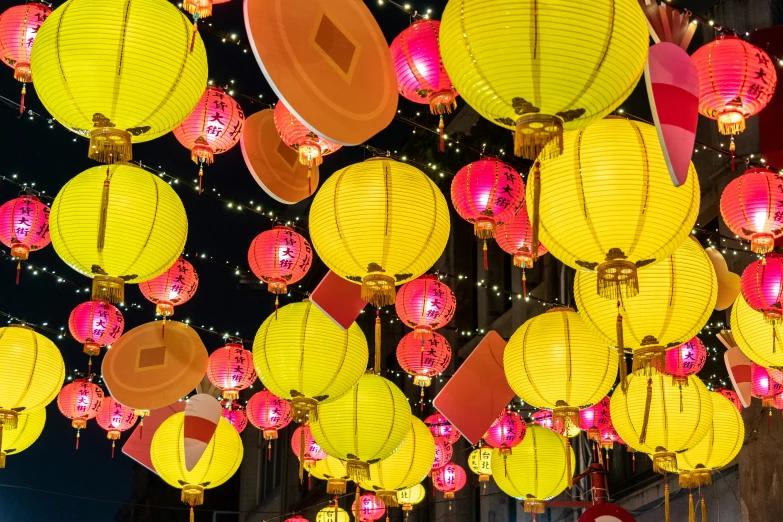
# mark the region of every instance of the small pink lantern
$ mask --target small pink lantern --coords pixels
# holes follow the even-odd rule
[[[431,470],[436,470],[438,469],[450,461],[453,456],[453,446],[445,440],[436,438],[435,441],[435,458]]]
[[[282,141],[289,147],[298,153],[300,164],[315,168],[323,163],[323,156],[328,155],[340,149],[342,145],[328,140],[314,132],[300,121],[280,99],[275,105],[274,114],[274,122]]]
[[[115,442],[121,438],[121,433],[129,429],[134,426],[138,418],[134,409],[125,407],[110,396],[105,396],[101,407],[96,417],[96,421],[101,428],[107,431],[107,438],[112,441],[112,459],[114,456]]]
[[[553,429],[553,418],[552,411],[548,410],[539,410],[531,414],[531,419],[534,424],[550,429]]]
[[[290,227],[279,225],[263,232],[254,238],[248,252],[248,261],[251,269],[255,276],[268,285],[268,291],[276,295],[275,302],[276,309],[278,305],[277,296],[287,292],[287,285],[295,283],[302,279],[309,269],[312,263],[312,249],[308,241]]]
[[[327,455],[315,441],[310,430],[309,425],[301,425],[295,430],[291,440],[291,446],[294,453],[304,464],[304,468],[308,470],[314,466],[317,461],[325,459]]]
[[[752,396],[762,399],[762,407],[773,407],[775,397],[783,392],[783,384],[780,383],[783,381],[783,372],[773,369],[769,369],[751,362]]]
[[[278,430],[282,429],[288,425],[291,421],[291,408],[290,403],[279,397],[267,390],[263,390],[253,395],[247,403],[245,412],[250,423],[256,428],[262,431],[263,436],[268,442],[268,457],[271,461],[271,441],[278,438]]]
[[[491,426],[485,434],[484,437],[485,442],[492,448],[497,448],[501,454],[508,455],[512,453],[512,448],[521,443],[526,433],[526,424],[519,414],[507,408]]]
[[[678,346],[667,349],[665,356],[665,373],[671,375],[673,383],[683,386],[687,386],[688,382],[688,376],[698,373],[703,367],[706,361],[707,353],[705,346],[698,337],[694,337],[689,341]]]
[[[600,430],[600,441],[602,448],[607,449],[612,449],[614,443],[616,442],[623,445],[627,445],[626,444],[619,435],[611,424],[605,427]]]
[[[353,502],[351,509],[352,513],[358,513],[360,522],[367,522],[380,520],[386,513],[386,507],[383,501],[375,495],[370,493],[364,493],[359,498],[358,512],[357,510],[356,501]]]
[[[156,305],[156,313],[166,317],[174,315],[174,306],[183,304],[192,298],[198,288],[199,278],[191,263],[180,257],[169,269],[160,275],[148,281],[139,283],[139,287],[145,298]]]
[[[433,436],[436,440],[441,439],[445,440],[449,444],[454,444],[461,436],[460,432],[455,428],[449,422],[444,416],[439,413],[436,413],[425,418],[424,422],[429,428]]]
[[[512,255],[514,265],[522,268],[523,295],[527,298],[526,269],[534,267],[534,260],[546,254],[548,250],[539,242],[537,251],[533,253],[533,229],[527,211],[524,198],[519,208],[510,220],[497,226],[495,236],[497,244],[506,252]]]
[[[397,292],[395,303],[395,308],[398,316],[404,324],[414,329],[414,338],[419,339],[427,339],[431,338],[433,330],[443,327],[451,321],[456,310],[456,299],[452,290],[435,275],[424,275],[420,277],[402,285]]]
[[[72,311],[69,318],[69,330],[74,339],[83,344],[83,352],[91,356],[96,356],[100,354],[100,348],[113,344],[122,334],[124,329],[124,319],[120,311],[108,302],[94,300],[79,304]]]
[[[598,441],[601,437],[601,430],[612,426],[610,411],[610,397],[605,397],[598,403],[586,408],[581,409],[579,413],[580,417],[580,428],[587,433],[588,439]]]
[[[231,423],[234,428],[241,434],[249,423],[243,407],[237,401],[232,401],[224,400],[223,403],[222,416]]]
[[[762,313],[767,321],[773,324],[783,318],[783,256],[776,254],[767,254],[763,260],[756,260],[749,264],[742,273],[741,282],[741,289],[742,295],[750,307]]]
[[[456,492],[460,490],[465,486],[467,479],[466,473],[462,467],[452,462],[448,462],[447,464],[432,473],[432,480],[435,488],[443,492],[446,499],[453,499]]]
[[[7,202],[0,206],[0,242],[10,248],[11,256],[19,260],[17,267],[16,283],[19,284],[20,260],[27,260],[31,251],[35,251],[45,247],[51,242],[49,231],[49,215],[50,209],[37,198],[31,195],[24,195]]]
[[[104,395],[103,390],[97,385],[86,379],[77,379],[63,387],[59,393],[57,400],[59,409],[64,416],[72,420],[72,427],[77,430],[76,439],[76,450],[79,446],[80,430],[86,427],[88,420],[95,418],[98,414],[102,406]]]
[[[404,371],[414,377],[414,385],[421,386],[423,396],[423,388],[430,385],[431,379],[444,371],[448,366],[451,360],[452,354],[451,346],[443,336],[437,333],[432,333],[430,339],[415,339],[415,332],[410,332],[401,339],[396,352],[397,360]]]
[[[736,392],[732,390],[725,388],[719,388],[714,391],[719,393],[729,400],[737,409],[741,413],[743,409],[743,406]]]
[[[227,344],[210,355],[207,370],[207,377],[213,385],[222,390],[223,399],[234,400],[238,398],[240,391],[249,388],[256,379],[256,376],[252,353],[244,349],[240,340],[230,339]]]

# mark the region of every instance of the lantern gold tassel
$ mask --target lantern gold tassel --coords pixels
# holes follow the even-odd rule
[[[99,215],[99,223],[97,239],[97,244],[96,246],[99,253],[102,253],[105,245],[105,238],[107,223],[110,188],[110,182],[111,174],[108,166],[107,168],[106,176],[103,185]]]
[[[349,458],[346,462],[346,471],[350,478],[357,484],[362,481],[366,481],[370,479],[370,467],[368,463],[359,460],[355,458]]]
[[[539,246],[539,235],[540,217],[539,213],[540,201],[540,193],[541,189],[540,184],[540,162],[536,161],[533,167],[533,210],[531,218],[531,226],[532,230],[531,235],[531,252],[532,260],[534,261],[538,259]]]
[[[326,490],[327,494],[334,495],[342,495],[346,493],[347,487],[347,480],[344,478],[328,478],[327,483]]]
[[[24,114],[25,103],[26,87],[26,86],[23,82],[22,91],[21,89],[20,110],[20,115]]]
[[[396,295],[394,278],[377,272],[373,272],[363,278],[362,282],[361,295],[362,298],[376,308],[394,304]]]
[[[701,522],[707,522],[706,502],[705,501],[704,494],[702,491],[701,496]]]
[[[445,152],[444,128],[444,126],[443,115],[440,116],[439,127],[439,151],[441,152]]]
[[[570,440],[566,434],[565,439],[565,448],[567,467],[566,466],[567,476],[567,486],[570,490],[573,486],[573,474],[571,458],[571,451]]]
[[[648,381],[643,422],[639,437],[639,443],[644,444],[646,440],[648,426],[652,399],[652,379],[649,377]]]
[[[516,123],[514,145],[514,152],[516,156],[533,160],[541,155],[545,159],[555,158],[563,153],[563,130],[562,121],[559,117],[542,114],[528,114],[518,119]]]
[[[380,375],[381,365],[381,325],[380,312],[379,308],[376,309],[375,332],[375,343],[374,366],[374,372],[376,375]]]
[[[390,507],[398,507],[399,505],[397,498],[397,491],[392,491],[380,490],[375,492],[377,498],[381,500],[387,508]]]
[[[487,248],[487,244],[486,240],[484,240],[483,245],[483,266],[485,271],[488,270],[488,265]]]
[[[304,426],[300,430],[300,437],[299,460],[299,474],[300,484],[303,483],[304,471],[304,458],[305,436],[305,431]]]
[[[695,511],[693,497],[692,492],[693,491],[689,490],[689,497],[688,518],[688,522],[695,522]]]
[[[354,508],[355,520],[361,520],[360,513],[360,489],[359,482],[357,479],[355,490],[355,497]]]
[[[732,135],[730,139],[731,164],[731,168],[732,172],[735,171],[735,152],[736,148],[735,145],[734,136]]]
[[[95,300],[114,303],[120,303],[124,301],[124,280],[120,278],[112,277],[104,275],[96,275],[93,277],[92,290],[92,299]]]
[[[664,487],[665,514],[665,522],[670,522],[670,507],[669,486],[667,481]],[[666,481],[666,477],[664,474],[664,480]]]
[[[621,303],[619,298],[617,302],[618,312],[616,323],[616,333],[618,353],[618,362],[620,382],[621,388],[623,392],[627,392],[628,388],[627,371],[627,366],[625,358],[624,338],[623,331],[623,319],[620,310]]]
[[[193,506],[190,506],[189,515],[189,522],[194,522],[195,518],[194,517],[194,511]]]
[[[194,49],[196,38],[197,33],[198,35],[198,22],[199,14],[194,12],[193,17],[193,27],[190,47],[189,51],[192,53]]]

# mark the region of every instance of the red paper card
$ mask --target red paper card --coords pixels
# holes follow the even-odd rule
[[[310,296],[310,301],[334,322],[343,329],[348,329],[368,303],[361,298],[361,286],[346,280],[331,271],[329,271]]]
[[[122,452],[134,460],[138,462],[153,472],[157,473],[151,461],[150,452],[150,448],[155,432],[164,421],[176,413],[184,411],[186,406],[186,401],[177,402],[165,407],[152,410],[149,416],[145,417],[143,427],[138,425],[136,427],[125,444],[123,445]]]
[[[490,331],[462,364],[433,401],[433,406],[453,424],[471,444],[476,444],[509,403],[515,396],[506,379],[503,366],[503,353],[507,342],[494,331]]]

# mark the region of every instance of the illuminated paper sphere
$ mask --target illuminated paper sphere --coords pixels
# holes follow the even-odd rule
[[[2,62],[14,69],[14,78],[22,83],[32,82],[32,77],[30,63],[30,54],[39,29],[42,24],[51,13],[51,9],[45,4],[33,2],[22,5],[13,5],[0,14],[0,58]]]
[[[210,355],[207,370],[207,377],[212,384],[221,390],[223,399],[234,400],[238,398],[240,391],[249,388],[256,379],[253,357],[251,352],[243,348],[241,342],[233,342],[229,341],[224,347],[218,349]]]
[[[247,426],[248,422],[247,416],[244,409],[236,402],[232,401],[229,406],[222,408],[222,416],[241,434]]]
[[[96,417],[101,409],[104,397],[104,392],[99,386],[85,379],[77,379],[63,387],[59,393],[57,401],[61,413],[66,417],[72,420],[72,427],[78,430],[86,427],[87,421]]]
[[[126,164],[116,164],[108,167],[100,166],[90,168],[68,181],[55,198],[50,217],[52,244],[59,257],[74,270],[93,279],[93,298],[118,303],[124,300],[124,284],[148,281],[168,270],[179,257],[184,247],[188,229],[187,217],[181,201],[175,191],[161,178],[138,167]],[[69,0],[75,3],[86,0]]]
[[[395,300],[395,287],[419,276],[431,267],[443,252],[449,236],[450,224],[448,206],[439,188],[421,171],[410,165],[385,158],[373,158],[337,171],[320,188],[313,201],[309,216],[310,233],[314,248],[326,265],[340,277],[362,285],[362,297],[376,307],[393,304]]]
[[[497,448],[501,454],[505,455],[514,453],[512,449],[521,443],[525,436],[527,428],[526,424],[519,414],[506,408],[492,424],[483,437],[486,443],[493,448]]]
[[[533,251],[533,230],[527,210],[527,206],[523,203],[512,218],[497,227],[495,237],[498,246],[513,257],[513,262],[515,266],[526,268],[532,268],[534,264],[534,259],[545,255],[548,251],[540,241],[535,253]]]
[[[762,254],[772,251],[775,239],[783,236],[783,215],[778,212],[776,200],[783,186],[783,180],[780,176],[765,168],[752,168],[730,182],[723,190],[720,201],[721,216],[730,230],[740,238],[751,242],[751,251]]]
[[[431,470],[436,470],[440,468],[450,461],[451,461],[453,454],[453,446],[447,440],[434,438],[435,446],[435,457],[432,465]]]
[[[383,501],[374,494],[366,493],[360,496],[359,501],[358,512],[357,510],[356,501],[353,502],[351,508],[352,513],[358,513],[359,516],[358,521],[365,522],[380,520],[386,513],[386,507]]]
[[[125,323],[121,312],[108,302],[91,300],[77,305],[72,311],[69,317],[69,330],[73,338],[84,345],[83,352],[91,356],[96,356],[100,354],[100,348],[112,344],[122,335]]]
[[[291,447],[297,458],[303,461],[304,468],[309,470],[315,465],[317,461],[325,459],[327,456],[326,452],[317,444],[313,438],[309,425],[301,425],[294,430],[291,439]]]
[[[432,379],[444,371],[448,366],[451,360],[452,352],[451,346],[445,338],[436,332],[432,332],[430,339],[416,339],[415,332],[411,332],[402,337],[396,351],[397,360],[404,371],[414,377],[414,385],[425,387],[430,385]]]
[[[27,260],[30,252],[38,250],[48,245],[51,241],[49,233],[49,219],[50,209],[37,198],[30,195],[24,195],[6,202],[0,208],[0,241],[9,248],[12,257],[22,260]],[[6,14],[0,14],[0,23],[2,23],[2,18]],[[2,26],[0,25],[0,40],[2,37]],[[33,6],[38,4],[29,4],[25,7]]]
[[[746,267],[742,274],[741,281],[741,289],[742,295],[751,308],[763,313],[768,322],[775,322],[783,318],[783,256],[776,254],[767,254],[763,260],[756,260]]]
[[[666,349],[665,360],[665,373],[674,376],[673,382],[683,384],[687,382],[687,375],[696,374],[703,368],[707,358],[707,351],[704,345],[698,337],[694,337],[689,341],[678,346]]]
[[[291,421],[291,408],[290,403],[276,396],[268,390],[256,392],[249,400],[246,407],[246,413],[249,421],[253,426],[262,431],[264,439],[270,440],[278,438],[278,430],[282,429],[288,425]]]
[[[397,500],[401,508],[405,512],[412,511],[414,505],[418,504],[426,498],[426,490],[423,485],[419,484],[412,487],[397,491]]]
[[[330,495],[341,495],[346,493],[347,483],[349,478],[345,462],[327,455],[326,458],[316,461],[315,466],[309,470],[310,475],[321,480],[327,480],[326,492]]]
[[[458,441],[461,436],[460,432],[440,413],[436,413],[425,418],[424,421],[429,428],[435,440],[443,440],[449,444],[453,444]]]
[[[732,307],[730,319],[731,331],[734,339],[741,350],[751,361],[759,365],[770,368],[783,367],[783,332],[779,323],[770,324],[762,313],[752,309],[742,296],[738,296]]]
[[[776,396],[780,395],[783,391],[783,373],[778,369],[767,368],[751,362],[751,372],[752,396],[762,399],[762,403],[764,407],[772,407]]]
[[[282,141],[293,150],[297,151],[300,163],[312,167],[316,167],[322,164],[324,156],[328,155],[340,149],[342,145],[331,141],[317,134],[302,123],[280,99],[275,105],[274,114],[274,122]]]
[[[563,150],[561,138],[563,129],[570,130],[586,127],[615,109],[632,91],[641,76],[647,57],[649,35],[645,18],[636,1],[628,0],[589,6],[577,6],[565,0],[522,0],[510,3],[504,0],[467,0],[447,4],[442,19],[439,43],[444,64],[455,87],[468,104],[485,118],[505,128],[515,130],[515,153],[533,160],[549,142],[555,142],[546,152],[555,155]],[[585,15],[591,19],[590,31],[583,31]]]
[[[420,277],[402,285],[397,293],[395,301],[395,309],[398,316],[405,325],[414,329],[414,338],[430,339],[433,330],[443,327],[451,321],[456,310],[456,298],[451,288],[434,275],[424,275]]]
[[[121,437],[122,432],[129,430],[134,426],[138,418],[133,408],[127,408],[115,400],[110,396],[106,395],[103,399],[102,405],[95,418],[98,425],[103,429],[107,431],[107,439],[112,440],[112,457],[114,456],[115,444]]]
[[[316,516],[315,522],[350,522],[352,517],[344,510],[336,505],[331,505],[324,508],[319,511]]]
[[[479,482],[487,482],[492,474],[491,462],[493,449],[492,447],[485,446],[474,449],[468,456],[468,466],[471,471],[478,476]]]
[[[265,231],[254,238],[248,252],[248,261],[251,269],[256,277],[267,284],[269,292],[276,294],[285,294],[288,290],[287,285],[300,281],[308,271],[312,263],[312,250],[308,241],[290,227],[278,225],[269,230]]]
[[[295,516],[286,519],[285,522],[308,522],[308,520],[300,515],[293,515]]]
[[[197,273],[190,262],[180,256],[171,267],[157,277],[139,284],[139,288],[146,299],[156,305],[156,313],[168,318],[174,314],[174,307],[185,303],[190,300],[198,288],[199,278]]]
[[[718,38],[696,50],[691,57],[699,76],[699,113],[718,122],[718,130],[725,135],[732,135],[740,133],[745,130],[745,120],[761,111],[771,100],[775,90],[777,77],[774,62],[765,51],[734,35],[722,35]]]
[[[46,419],[46,410],[43,408],[28,414],[20,414],[18,415],[16,428],[11,430],[4,429],[2,439],[0,439],[0,469],[5,468],[7,456],[19,453],[30,447],[39,437],[43,430]]]
[[[467,479],[466,473],[462,467],[452,462],[448,463],[434,471],[431,475],[433,487],[444,493],[444,498],[449,499],[453,499],[456,492],[460,491],[465,486]]]
[[[589,439],[594,440],[600,439],[601,430],[612,427],[610,408],[610,397],[605,397],[597,403],[585,408],[580,409],[579,414],[579,427],[586,432]]]

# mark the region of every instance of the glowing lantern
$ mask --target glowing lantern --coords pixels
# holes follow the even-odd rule
[[[349,476],[356,482],[369,479],[370,461],[374,462],[389,457],[402,444],[409,432],[411,414],[409,404],[403,393],[392,383],[386,379],[377,375],[367,373],[344,395],[335,401],[319,405],[317,419],[310,424],[315,442],[329,455],[345,460]]]
[[[418,504],[423,501],[426,496],[426,490],[420,483],[412,487],[397,491],[397,500],[402,509],[406,514],[406,519],[409,512],[412,511],[414,505]]]
[[[672,375],[674,383],[683,385],[687,385],[687,375],[698,373],[703,367],[706,361],[707,353],[705,346],[698,337],[693,337],[690,341],[666,350],[665,359],[665,373]]]
[[[72,420],[72,427],[77,430],[76,441],[76,450],[79,446],[80,430],[86,427],[88,420],[96,417],[101,409],[104,397],[104,392],[99,386],[85,379],[77,379],[63,387],[58,395],[58,406],[62,414],[66,417]]]
[[[616,442],[620,444],[625,445],[625,443],[616,431],[612,425],[600,430],[600,441],[602,449],[612,449],[614,443]]]
[[[448,240],[450,225],[448,206],[440,190],[424,173],[410,165],[385,158],[373,158],[361,163],[349,166],[334,173],[322,186],[314,198],[309,215],[310,235],[316,251],[327,266],[341,277],[362,285],[362,298],[377,307],[393,304],[395,300],[395,287],[419,276],[431,267],[440,256]]]
[[[306,518],[305,518],[300,515],[293,515],[295,516],[286,519],[285,522],[308,522]]]
[[[527,207],[523,201],[516,213],[510,220],[497,227],[495,236],[498,246],[506,252],[512,255],[514,265],[522,268],[523,293],[527,297],[526,278],[525,270],[534,266],[534,260],[546,254],[548,251],[540,241],[534,253],[533,238],[533,229],[527,211]]]
[[[490,447],[485,446],[474,449],[468,456],[468,466],[473,473],[477,475],[479,482],[488,482],[492,474],[491,461],[493,449]]]
[[[191,521],[193,517],[193,506],[203,504],[204,490],[214,488],[226,482],[239,468],[243,455],[242,441],[238,433],[225,419],[221,418],[202,456],[191,470],[187,470],[185,466],[184,429],[184,411],[173,415],[164,421],[156,431],[153,437],[150,449],[151,460],[158,475],[168,484],[182,491],[180,499],[191,507]]]
[[[309,425],[301,425],[294,432],[291,439],[291,447],[294,453],[302,462],[305,469],[309,470],[315,465],[317,461],[325,459],[327,455],[314,440]]]
[[[644,69],[648,47],[647,22],[636,2],[628,0],[592,7],[590,15],[596,22],[591,31],[578,39],[569,37],[583,27],[584,11],[570,9],[567,0],[549,0],[544,3],[526,0],[509,4],[503,0],[467,0],[448,4],[443,14],[439,43],[443,62],[456,88],[467,103],[485,118],[505,128],[515,130],[515,153],[533,160],[550,141],[554,144],[545,151],[553,155],[563,151],[562,132],[587,126],[611,112],[626,98],[636,85]]]
[[[327,455],[326,458],[316,461],[315,466],[310,469],[310,475],[322,480],[327,480],[326,492],[330,495],[341,495],[346,493],[346,489],[348,478],[345,462]]]
[[[39,98],[49,113],[67,128],[90,139],[89,157],[104,163],[126,162],[132,159],[131,144],[151,140],[171,131],[189,115],[201,96],[207,81],[207,56],[199,34],[193,34],[187,19],[174,5],[162,0],[147,0],[130,10],[123,4],[104,5],[99,0],[70,0],[53,12],[39,29],[31,55],[31,64]]]
[[[190,300],[197,290],[199,281],[198,275],[191,263],[180,257],[168,270],[151,280],[140,283],[139,287],[145,298],[156,305],[156,313],[168,318],[174,314],[174,306],[180,305]]]
[[[18,414],[17,428],[9,432],[0,440],[0,469],[4,469],[6,464],[6,457],[9,455],[14,455],[30,447],[38,438],[42,432],[46,421],[46,408],[27,414]]]
[[[340,149],[342,145],[328,140],[320,136],[302,123],[280,99],[275,106],[274,113],[275,125],[283,142],[292,149],[297,151],[300,163],[312,167],[316,167],[322,164],[324,156],[328,155]]]
[[[452,290],[435,275],[424,275],[401,286],[397,294],[395,302],[395,309],[400,320],[406,325],[414,328],[414,339],[430,339],[434,330],[442,327],[449,323],[453,317],[456,309],[456,299]]]
[[[780,370],[768,369],[752,362],[751,370],[752,396],[762,399],[762,407],[774,407],[775,398],[783,392],[783,383],[781,383],[783,374]]]
[[[742,274],[741,283],[742,295],[751,308],[761,312],[771,324],[783,318],[783,256],[776,254],[767,254],[763,260],[754,261],[746,267]]]
[[[738,396],[737,393],[732,390],[725,388],[719,388],[714,391],[721,394],[733,404],[739,413],[741,413],[743,409],[743,405]]]
[[[253,426],[262,431],[263,436],[268,442],[268,447],[269,457],[271,460],[271,440],[278,438],[278,430],[282,429],[288,425],[291,421],[291,406],[288,402],[276,396],[268,390],[264,390],[256,393],[249,400],[246,407],[246,413],[249,421]]]
[[[212,15],[212,9],[213,5],[218,4],[226,3],[230,0],[184,0],[181,7],[193,15],[195,19],[204,18],[208,17]]]
[[[601,434],[604,429],[612,427],[610,409],[610,401],[609,397],[605,397],[597,403],[589,407],[580,409],[579,414],[579,427],[587,433],[588,439],[597,441],[601,438]]]
[[[357,522],[373,521],[380,520],[386,513],[386,507],[384,503],[380,498],[373,494],[365,493],[367,494],[360,495],[358,509],[355,500],[351,509],[353,513],[358,513]]]
[[[124,301],[124,284],[148,281],[165,272],[180,257],[187,235],[187,217],[181,201],[175,191],[160,177],[138,167],[126,164],[119,164],[106,167],[98,166],[87,170],[68,181],[55,198],[50,217],[52,244],[60,259],[80,273],[93,278],[93,299],[118,303]],[[68,7],[75,7],[71,4],[89,0],[69,0]]]
[[[244,349],[240,341],[229,340],[225,347],[217,350],[210,355],[207,370],[207,377],[213,385],[221,390],[223,398],[231,400],[238,399],[240,391],[249,388],[257,378],[253,364],[253,357],[250,351]]]
[[[780,176],[765,168],[752,168],[733,180],[726,186],[721,195],[720,206],[721,216],[730,230],[740,238],[751,242],[751,251],[762,254],[773,251],[775,239],[783,236],[783,216],[779,212],[775,202],[783,182]]]
[[[734,339],[741,350],[752,362],[768,368],[774,368],[783,367],[783,334],[778,323],[770,324],[765,318],[763,314],[751,308],[741,295],[735,301],[732,307],[730,319],[731,331]]]
[[[452,462],[449,462],[433,472],[431,476],[434,487],[444,493],[444,498],[449,499],[453,499],[456,492],[461,490],[465,486],[467,479],[467,475],[462,467]]]
[[[337,503],[334,504],[322,509],[316,514],[316,522],[350,522],[350,515],[344,510],[338,507]]]
[[[434,438],[435,446],[435,457],[430,471],[433,471],[439,469],[451,460],[453,456],[453,446],[444,439],[440,439]]]
[[[531,418],[533,423],[540,426],[544,427],[548,429],[552,429],[552,411],[548,410],[539,410],[531,414]]]
[[[483,437],[486,443],[493,448],[497,448],[501,454],[506,455],[512,454],[512,448],[521,443],[525,436],[526,432],[526,424],[519,414],[508,409],[506,409],[493,423]]]
[[[0,16],[0,59],[14,69],[14,78],[23,83],[20,107],[20,114],[24,113],[25,104],[24,99],[26,92],[26,83],[32,82],[32,76],[30,64],[30,55],[36,36],[41,25],[51,13],[51,8],[41,3],[32,2],[27,4],[13,6],[3,12]]]
[[[258,377],[272,393],[290,402],[295,419],[306,420],[311,414],[315,414],[319,405],[334,401],[350,390],[359,379],[367,367],[368,355],[367,342],[359,326],[354,323],[345,331],[308,301],[292,303],[281,308],[278,317],[274,313],[267,318],[258,330],[253,347],[253,355]]]
[[[443,372],[448,366],[451,360],[452,352],[450,344],[443,336],[437,333],[432,333],[430,339],[415,339],[415,331],[405,335],[398,345],[396,353],[398,362],[404,371],[414,377],[414,385],[421,386],[423,391],[423,387],[429,386],[432,378]]]
[[[449,444],[453,444],[458,441],[461,436],[460,432],[440,413],[436,413],[425,418],[424,422],[429,428],[435,440],[443,440]]]
[[[277,307],[277,295],[284,294],[288,291],[286,285],[295,283],[302,279],[309,269],[312,263],[312,250],[308,241],[290,227],[278,225],[267,231],[263,232],[254,238],[248,252],[248,260],[251,269],[256,276],[268,285],[269,292],[275,294]]]
[[[138,419],[134,409],[125,407],[108,395],[103,398],[102,405],[96,417],[96,421],[101,428],[107,431],[107,439],[112,440],[112,457],[114,457],[115,442],[121,438],[121,433],[133,427]]]
[[[51,241],[49,233],[49,207],[39,201],[35,196],[25,195],[9,201],[0,206],[0,242],[10,248],[11,256],[20,260],[27,260],[31,251],[38,250],[48,245]],[[2,21],[5,14],[0,14],[0,44],[2,44]],[[17,263],[17,285],[19,276],[20,263]],[[29,4],[20,7],[28,7],[40,4]]]
[[[74,339],[84,344],[83,352],[91,356],[96,356],[100,354],[100,348],[110,345],[116,341],[122,334],[124,329],[124,319],[120,311],[112,305],[103,301],[89,301],[79,304],[74,308],[69,317],[69,330]]]
[[[774,62],[765,51],[733,35],[721,35],[719,38],[699,48],[691,57],[698,71],[699,77],[699,113],[718,122],[718,130],[725,135],[735,135],[745,130],[745,120],[761,111],[773,96],[777,79]]]
[[[241,407],[236,401],[231,401],[228,407],[222,408],[222,416],[241,434],[247,426],[248,422],[247,416],[243,407]]]

